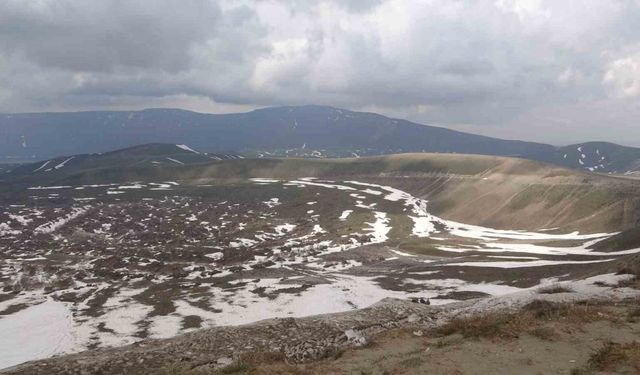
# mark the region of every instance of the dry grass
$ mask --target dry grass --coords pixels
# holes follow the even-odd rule
[[[432,345],[436,349],[459,346],[466,339],[495,339],[509,341],[516,339],[523,335],[529,335],[542,340],[563,342],[567,337],[566,333],[574,329],[582,329],[586,323],[604,320],[615,321],[627,314],[629,318],[640,316],[640,309],[633,304],[626,305],[625,310],[601,304],[577,303],[559,303],[542,300],[534,300],[517,312],[507,313],[496,312],[454,319],[430,333],[439,336]],[[325,374],[323,369],[314,365],[289,364],[282,353],[266,352],[250,352],[238,356],[232,364],[223,368],[212,369],[201,366],[195,368],[191,366],[178,364],[167,367],[159,374],[168,375],[262,375],[279,374],[286,375]],[[640,359],[638,344],[628,345],[608,344],[595,353],[587,366],[573,370],[574,375],[588,374],[601,368],[606,369],[622,366],[632,368],[633,361]],[[413,338],[411,330],[390,330],[375,338],[381,342],[372,344],[370,348],[360,348],[356,350],[369,350],[373,348],[384,347],[385,340],[402,338],[408,336]],[[403,371],[410,373],[426,364],[423,360],[413,352],[394,365]],[[418,351],[423,352],[424,348],[420,347]],[[335,356],[330,362],[339,358]]]
[[[529,317],[523,314],[489,313],[484,315],[453,319],[444,325],[436,329],[436,333],[445,336],[453,334],[460,334],[466,338],[515,338],[527,328],[524,327],[531,326],[532,320],[527,321]]]
[[[560,321],[564,323],[575,324],[582,324],[605,319],[613,319],[602,306],[593,304],[558,303],[541,300],[534,300],[522,308],[523,313],[529,313],[538,319],[553,321]]]
[[[207,368],[194,368],[190,365],[185,363],[175,363],[165,366],[159,373],[163,375],[237,375],[243,374],[250,375],[282,374],[285,375],[301,375],[305,373],[295,366],[287,364],[284,354],[277,352],[248,352],[242,354],[229,365],[217,369]]]
[[[528,304],[520,311],[513,313],[490,313],[468,317],[453,319],[446,324],[436,329],[435,333],[444,336],[459,334],[466,338],[494,338],[513,339],[524,333],[532,335],[542,339],[553,340],[556,336],[551,328],[542,326],[543,322],[558,321],[567,324],[579,325],[599,320],[611,318],[602,307],[589,305],[580,305],[564,303],[557,303],[540,300],[535,300]]]
[[[640,307],[635,307],[628,311],[627,318],[628,321],[631,322],[636,322],[640,320]]]
[[[640,255],[634,255],[623,260],[622,264],[619,268],[617,274],[620,275],[632,275],[633,277],[622,281],[618,283],[618,287],[628,287],[633,288],[640,289]]]
[[[631,288],[640,289],[640,276],[634,276],[634,277],[624,280],[620,281],[617,285],[617,287],[624,287]]]
[[[591,356],[586,366],[581,368],[574,369],[571,375],[582,375],[591,374],[595,371],[599,371],[627,373],[640,373],[640,343],[636,341],[622,344],[613,342],[607,342]]]
[[[559,284],[555,284],[548,286],[539,288],[537,291],[540,294],[550,294],[567,293],[571,293],[574,291],[573,290],[563,285]]]

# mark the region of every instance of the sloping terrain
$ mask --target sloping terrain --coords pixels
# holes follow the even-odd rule
[[[600,172],[633,173],[640,165],[640,149],[620,146],[608,143],[588,143],[560,148],[545,144],[499,139],[454,131],[439,127],[428,126],[374,114],[319,106],[267,108],[246,113],[215,115],[168,109],[157,109],[128,112],[93,112],[13,114],[0,115],[0,160],[17,161],[43,161],[57,156],[106,151],[147,143],[187,144],[197,150],[218,153],[239,153],[257,157],[331,157],[364,156],[412,152],[456,153],[513,156],[554,163],[563,166]]]
[[[147,156],[130,158],[127,154],[134,148],[96,156],[74,162],[74,157],[61,168],[48,171],[42,169],[42,163],[29,164],[4,175],[3,197],[10,200],[15,195],[27,195],[29,187],[105,184],[138,181],[163,181],[183,180],[190,185],[211,179],[240,180],[255,177],[291,179],[306,177],[348,179],[365,177],[381,184],[394,186],[429,201],[429,211],[445,218],[471,224],[502,228],[535,230],[561,227],[565,229],[598,232],[626,230],[640,225],[640,186],[636,181],[577,172],[542,163],[513,158],[444,154],[407,154],[378,157],[331,159],[245,159],[213,160],[211,155],[202,155],[183,150],[173,145],[166,145],[169,149],[183,151],[180,155],[168,154],[187,163],[193,157],[194,164],[184,165],[166,160],[166,153],[159,157]],[[164,164],[155,164],[154,160],[164,160]]]
[[[44,181],[49,180],[57,176],[108,168],[125,170],[129,168],[138,167],[147,168],[204,163],[213,160],[225,160],[243,158],[236,154],[214,154],[196,151],[185,145],[161,144],[146,144],[109,152],[56,157],[38,162],[13,165],[7,165],[2,176],[2,180],[9,180],[21,177],[40,179]]]
[[[63,167],[42,172],[32,164],[25,170],[6,174],[0,189],[0,299],[0,365],[7,366],[56,354],[120,346],[147,339],[167,338],[202,328],[244,324],[267,318],[288,318],[363,309],[384,298],[425,301],[437,306],[472,298],[535,290],[544,285],[607,274],[640,249],[626,243],[621,250],[598,244],[623,240],[638,222],[638,181],[584,173],[514,158],[443,154],[410,154],[348,159],[242,159],[214,160],[187,147],[171,145],[130,149],[67,163]],[[150,165],[154,158],[185,151],[181,158],[194,154],[194,163]]]
[[[559,148],[556,152],[554,159],[550,161],[556,164],[577,169],[582,169],[594,172],[609,172],[634,176],[640,173],[640,153],[638,148],[626,147],[611,143],[605,142],[586,142],[586,143],[571,145]]]
[[[301,318],[273,319],[235,327],[219,327],[203,330],[164,340],[150,340],[120,348],[97,350],[30,363],[0,372],[11,374],[103,374],[110,373],[184,375],[261,374],[297,375],[308,374],[407,374],[508,373],[529,374],[552,373],[592,374],[597,372],[635,374],[640,368],[640,343],[636,340],[640,329],[638,302],[640,290],[616,285],[630,276],[609,274],[554,286],[563,289],[553,293],[541,288],[502,296],[435,306],[429,306],[389,298],[362,310]]]

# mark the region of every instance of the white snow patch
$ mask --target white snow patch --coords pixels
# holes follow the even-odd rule
[[[397,255],[405,257],[415,257],[415,255],[408,253],[397,250],[391,249],[389,249],[391,252]]]
[[[186,151],[192,152],[198,154],[200,154],[201,153],[192,149],[186,145],[182,144],[176,144],[177,147]]]
[[[275,183],[280,182],[280,180],[263,178],[250,178],[251,181],[258,183]]]
[[[63,189],[67,189],[74,188],[71,186],[36,186],[32,187],[29,187],[28,190],[52,190]]]
[[[296,226],[297,225],[291,224],[282,224],[284,225],[279,225],[274,228],[275,231],[277,235],[281,236],[292,231]]]
[[[175,163],[182,165],[184,165],[184,163],[180,161],[170,157],[165,158]]]
[[[69,158],[60,163],[53,168],[58,169],[59,169],[65,166],[70,160],[74,159],[74,156],[73,156]]]
[[[45,358],[72,350],[74,346],[73,323],[72,314],[62,302],[58,302],[47,298],[44,302],[27,308],[16,313],[3,317],[0,322],[0,369],[12,366],[28,361]]]
[[[348,186],[333,184],[314,182],[307,180],[312,178],[302,178],[302,179],[290,181],[290,183],[300,185],[316,186],[321,187],[338,189],[339,190],[356,190],[356,189]]]
[[[39,171],[46,167],[51,161],[52,160],[47,160],[49,161],[44,162],[44,164],[43,164],[38,168],[33,171],[34,173]]]
[[[86,213],[88,208],[73,208],[71,213],[60,218],[56,220],[45,223],[41,225],[34,229],[34,233],[51,233],[57,230],[62,227],[70,221]]]
[[[205,254],[205,258],[206,257],[213,259],[214,261],[218,261],[223,259],[224,258],[224,254],[221,252],[214,252],[216,253]]]
[[[369,225],[369,228],[364,229],[373,233],[370,234],[372,237],[371,243],[378,243],[385,242],[388,238],[388,234],[391,229],[389,225],[389,220],[385,212],[375,212],[376,221],[372,223],[365,223]]]
[[[412,235],[419,237],[429,237],[430,233],[435,232],[435,227],[432,218],[428,216],[423,216],[419,217],[413,216],[408,216],[413,220],[414,224],[412,231]]]
[[[263,202],[266,205],[270,208],[272,208],[276,206],[281,204],[281,202],[279,202],[279,198],[272,198],[267,201]]]
[[[616,259],[605,259],[603,260],[577,261],[559,261],[545,260],[505,262],[473,262],[451,263],[441,265],[443,266],[461,266],[476,267],[499,268],[512,268],[535,267],[569,264],[582,264],[599,263],[613,261]]]

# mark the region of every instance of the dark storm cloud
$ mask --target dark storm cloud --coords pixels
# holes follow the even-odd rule
[[[215,36],[220,16],[219,7],[207,0],[193,0],[181,1],[179,7],[175,1],[163,0],[141,0],[131,1],[121,0],[87,1],[68,0],[52,1],[10,1],[0,2],[0,45],[5,53],[16,53],[43,67],[85,71],[111,71],[118,67],[159,68],[169,71],[175,71],[188,68],[190,64],[189,51],[199,43]]]
[[[576,126],[555,126],[553,134],[524,130],[541,128],[540,119],[552,119],[558,124],[572,124],[572,118],[599,118],[620,129],[632,129],[634,110],[625,115],[601,113],[603,108],[621,108],[640,97],[640,5],[634,0],[605,1],[593,0],[574,1],[524,0],[436,1],[409,0],[307,1],[124,0],[7,0],[0,2],[0,111],[64,110],[169,104],[177,97],[175,104],[212,112],[229,104],[251,107],[270,105],[314,103],[380,111],[392,115],[505,136],[522,135],[531,139],[543,140],[576,138]],[[615,140],[603,126],[602,137]]]

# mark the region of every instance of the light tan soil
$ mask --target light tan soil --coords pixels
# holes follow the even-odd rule
[[[533,334],[523,333],[511,338],[484,337],[475,339],[466,337],[459,333],[438,337],[432,333],[405,329],[388,331],[375,336],[370,344],[363,348],[346,350],[340,357],[302,365],[289,365],[279,361],[252,364],[250,360],[216,372],[184,372],[184,374],[213,374],[222,373],[245,374],[308,374],[312,375],[331,374],[339,375],[434,374],[580,374],[603,373],[591,370],[594,355],[609,342],[620,344],[640,344],[640,320],[628,317],[635,307],[635,302],[616,306],[600,307],[603,319],[585,323],[570,319],[540,321]],[[608,373],[636,374],[640,370],[640,362],[635,362],[636,358],[614,358]]]
[[[371,348],[347,351],[339,360],[325,361],[306,368],[312,374],[474,374],[569,374],[572,369],[586,365],[592,354],[606,342],[628,343],[640,339],[640,323],[614,322],[606,320],[586,324],[580,327],[565,326],[561,323],[553,323],[546,326],[556,334],[550,340],[524,334],[516,339],[465,339],[459,333],[441,338],[426,337],[417,337],[413,332],[401,331],[387,332],[375,338]],[[620,311],[620,318],[624,318],[624,312]]]

